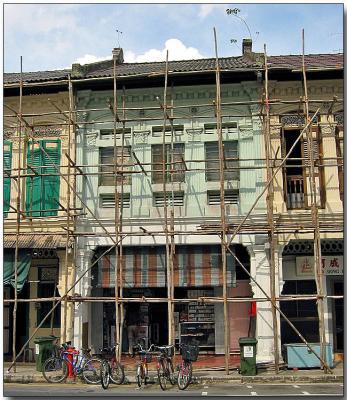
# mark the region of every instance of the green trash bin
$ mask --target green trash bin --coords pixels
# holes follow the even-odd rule
[[[240,375],[253,376],[257,374],[256,361],[256,351],[257,339],[250,337],[243,337],[239,339],[240,351]]]
[[[37,337],[34,341],[35,345],[36,365],[36,370],[42,373],[42,369],[44,362],[54,354],[54,349],[57,342],[58,337],[53,335],[51,335],[47,336]]]

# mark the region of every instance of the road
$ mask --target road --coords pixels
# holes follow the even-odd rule
[[[343,396],[343,383],[311,384],[242,384],[230,382],[229,383],[197,384],[190,385],[186,390],[182,391],[175,386],[166,390],[165,395],[174,398],[178,398],[188,396],[251,396],[320,396]],[[103,390],[101,386],[88,385],[79,383],[73,384],[40,384],[4,384],[4,396],[15,396],[18,398],[29,396],[33,396],[47,399],[53,396],[63,396],[67,398],[74,396],[84,397],[135,396],[148,397],[163,396],[163,392],[157,384],[150,384],[145,387],[139,389],[135,384],[117,386],[111,384],[107,390]]]

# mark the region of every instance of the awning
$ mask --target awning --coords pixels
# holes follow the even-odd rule
[[[216,245],[184,246],[175,245],[176,253],[174,257],[174,283],[175,287],[191,287],[214,286],[222,286],[223,282],[223,278],[220,246]],[[149,247],[123,247],[123,263],[122,267],[123,271],[122,278],[124,288],[149,287],[166,287],[166,253],[165,246]],[[116,258],[114,254],[102,256],[98,264],[97,279],[96,286],[104,288],[110,288],[115,286],[115,272]],[[227,285],[230,287],[236,285],[235,260],[229,253],[227,256]],[[118,285],[120,280],[118,277]]]
[[[45,248],[49,249],[64,248],[66,245],[66,237],[61,235],[31,235],[23,234],[19,236],[19,240],[18,242],[19,248]],[[16,247],[16,235],[10,234],[4,234],[4,248],[12,249]]]
[[[17,266],[17,291],[21,291],[25,282],[27,278],[31,263],[31,251],[21,249],[18,251]],[[15,287],[15,251],[8,251],[4,250],[3,268],[3,280],[5,286],[10,284]]]

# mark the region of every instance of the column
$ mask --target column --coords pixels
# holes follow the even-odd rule
[[[343,212],[343,205],[340,199],[339,184],[338,174],[336,144],[335,131],[336,127],[336,123],[320,123],[321,134],[322,140],[322,149],[324,158],[331,158],[328,160],[324,160],[324,176],[326,195],[326,208],[333,210],[336,212]]]
[[[91,326],[91,314],[90,316],[91,303],[87,302],[82,302],[78,303],[75,303],[74,316],[74,321],[73,344],[78,348],[90,346]],[[88,249],[77,249],[76,253],[76,281],[80,278],[85,271],[91,266],[92,257],[94,253],[91,249],[87,248]],[[72,292],[74,295],[89,296],[91,295],[91,270],[89,270],[77,284]]]
[[[261,302],[257,302],[257,321],[256,336],[258,341],[257,348],[257,363],[268,362],[274,362],[274,344],[273,321],[271,305],[271,301],[263,301]],[[251,263],[251,275],[266,293],[270,297],[270,270],[268,249],[266,248],[266,244],[257,244],[248,247]],[[252,284],[252,289],[256,298],[267,298],[256,284]],[[276,276],[276,297],[278,294],[278,273]],[[278,334],[280,333],[279,316],[278,319]],[[280,340],[279,342],[279,349],[280,347]],[[266,239],[263,241],[266,243]]]

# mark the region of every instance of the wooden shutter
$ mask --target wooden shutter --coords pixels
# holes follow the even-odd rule
[[[49,210],[43,212],[43,216],[52,216],[57,215],[57,210],[59,207],[60,179],[59,173],[60,159],[60,140],[44,140],[42,144],[44,149],[45,149],[46,153],[43,153],[43,164],[44,168],[42,168],[44,174],[55,174],[53,175],[43,177],[42,207],[43,210]],[[54,165],[58,166],[58,171],[57,169]],[[56,210],[54,211],[48,211],[50,210]]]
[[[27,174],[34,174],[35,171],[38,175],[34,175],[33,177],[27,177],[26,182],[26,210],[29,217],[37,217],[41,215],[41,211],[37,211],[42,209],[42,177],[40,176],[42,168],[42,151],[38,143],[29,142],[27,152],[27,165],[32,168],[27,168]]]
[[[8,177],[8,174],[11,174],[12,162],[12,143],[8,141],[4,141],[4,145],[3,153],[4,161],[3,167],[5,171],[6,169],[7,174],[4,174],[3,189],[3,200],[4,204],[3,205],[4,217],[7,217],[7,213],[9,210],[10,200],[11,182],[11,178]]]
[[[288,197],[287,178],[287,173],[286,162],[284,162],[282,170],[283,180],[283,194],[284,202],[288,205],[287,201]],[[286,148],[286,144],[285,137],[286,132],[284,128],[282,128],[281,141],[281,155],[282,161],[286,156],[286,152],[287,152]]]

